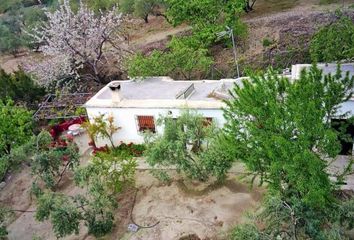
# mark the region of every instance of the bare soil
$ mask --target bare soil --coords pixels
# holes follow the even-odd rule
[[[179,239],[188,235],[195,235],[202,239],[221,239],[226,235],[229,228],[242,221],[244,213],[257,207],[262,195],[262,190],[258,189],[250,190],[247,185],[239,183],[232,177],[223,185],[212,185],[196,183],[186,183],[177,177],[170,185],[162,184],[144,170],[137,172],[136,185],[137,190],[131,189],[126,191],[117,198],[119,207],[115,215],[117,225],[112,233],[104,239],[147,239]],[[50,221],[41,222],[35,221],[35,212],[17,213],[8,228],[9,232],[9,239],[17,239],[30,240],[35,236],[50,240],[56,238],[52,232]],[[19,172],[0,194],[1,199],[8,197],[7,206],[29,211],[35,211],[35,205],[31,200],[29,194],[31,180],[28,167]],[[130,216],[134,201],[135,194],[137,194],[132,216],[135,222],[143,226],[148,226],[160,222],[152,228],[141,229],[136,233],[131,233],[127,231],[128,224],[132,223]],[[69,195],[73,195],[83,191],[73,186],[71,178],[65,178],[61,191]],[[79,234],[63,238],[68,240],[81,239],[95,239],[87,234],[87,230],[83,225]],[[22,183],[26,183],[18,190],[17,186]]]
[[[122,238],[134,240],[145,240],[166,239],[177,240],[187,236],[197,236],[201,239],[221,239],[225,236],[229,228],[242,221],[245,212],[252,210],[257,207],[262,195],[262,190],[258,189],[251,190],[247,185],[239,183],[231,176],[224,184],[206,183],[201,183],[184,181],[176,176],[173,182],[168,185],[159,182],[146,171],[137,172],[137,196],[133,214],[134,221],[140,225],[145,226],[157,225],[151,228],[140,229],[137,233],[125,233]]]
[[[248,185],[237,182],[235,173],[241,168],[237,166],[226,181],[222,184],[216,183],[212,181],[204,183],[183,180],[171,170],[173,181],[169,184],[165,184],[159,181],[150,174],[149,170],[138,170],[136,174],[136,187],[127,190],[117,197],[119,207],[115,213],[116,225],[112,233],[103,239],[155,239],[178,239],[190,236],[196,236],[201,239],[223,239],[230,227],[242,221],[245,212],[253,210],[257,207],[262,197],[263,189],[250,189]],[[31,199],[30,190],[33,179],[30,173],[30,167],[24,165],[19,171],[11,174],[4,189],[0,190],[0,203],[12,209],[29,211],[27,212],[16,212],[9,221],[8,227],[10,240],[30,240],[34,237],[51,240],[56,239],[52,231],[52,227],[49,221],[39,222],[35,220],[35,200]],[[86,134],[74,138],[80,147],[81,163],[85,165],[91,157]],[[68,174],[63,180],[58,190],[70,196],[84,191],[73,184],[72,176]],[[63,238],[67,240],[82,239],[89,240],[95,238],[88,236],[86,227],[82,226],[79,234]],[[128,224],[133,223],[132,219],[141,226],[148,226],[160,222],[152,228],[143,228],[133,234],[127,230]]]

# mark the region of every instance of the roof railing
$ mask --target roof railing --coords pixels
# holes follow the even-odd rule
[[[195,90],[194,84],[192,82],[192,84],[182,91],[180,92],[176,95],[176,99],[186,99],[190,96],[192,95]]]

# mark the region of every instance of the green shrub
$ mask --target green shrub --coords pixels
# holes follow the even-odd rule
[[[202,47],[199,41],[196,37],[185,37],[181,38],[173,38],[169,44],[169,52],[164,52],[155,50],[148,56],[144,56],[141,54],[137,54],[127,62],[128,70],[129,77],[167,76],[166,75],[177,78],[190,79],[197,78],[198,74],[207,72],[210,66],[213,62],[212,58],[210,57],[207,49]]]
[[[225,141],[219,141],[219,130],[214,123],[208,121],[201,115],[195,112],[188,110],[184,110],[178,118],[174,119],[170,116],[163,116],[158,120],[158,124],[164,126],[164,135],[146,136],[147,148],[145,154],[147,163],[156,169],[160,169],[166,167],[175,167],[178,173],[182,173],[188,178],[202,181],[206,181],[209,177],[214,176],[219,180],[223,179],[230,168],[234,159],[231,153],[229,155],[228,145],[224,145]],[[165,174],[160,176],[166,178]],[[161,174],[157,171],[157,176]]]
[[[32,130],[33,126],[32,113],[25,108],[18,106],[16,106],[12,100],[8,100],[4,102],[0,99],[0,156],[3,154],[10,154],[11,150],[15,147],[20,146],[28,141],[31,137],[33,133]]]
[[[0,69],[0,100],[5,100],[9,97],[17,103],[21,103],[26,106],[32,108],[37,108],[36,103],[42,99],[45,94],[45,89],[36,84],[33,79],[22,70],[17,71],[11,74],[7,74],[4,70]]]
[[[0,158],[0,181],[4,181],[3,180],[9,168],[9,166],[10,166],[8,157],[5,155]]]
[[[131,152],[127,149],[116,149],[108,152],[98,152],[93,158],[91,162],[88,166],[84,167],[80,167],[75,173],[75,182],[79,185],[83,184],[87,184],[87,179],[93,174],[102,179],[104,183],[106,188],[117,193],[121,191],[125,188],[131,186],[134,182],[136,163]]]
[[[268,47],[272,45],[273,43],[274,42],[270,39],[266,38],[264,38],[262,42],[263,46],[264,47]]]
[[[237,225],[232,231],[231,235],[230,240],[262,240],[261,235],[259,231],[255,225],[251,224],[240,224],[242,225]]]
[[[317,32],[313,37],[310,43],[310,51],[311,59],[316,62],[328,62],[344,60],[350,60],[354,58],[354,24],[351,18],[343,17],[334,23],[324,27]]]

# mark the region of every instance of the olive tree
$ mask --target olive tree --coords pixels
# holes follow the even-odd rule
[[[79,157],[78,148],[76,144],[71,140],[61,139],[57,142],[53,142],[52,138],[48,132],[44,131],[37,136],[36,141],[42,143],[35,146],[35,152],[33,157],[32,166],[32,174],[41,179],[45,184],[47,188],[51,189],[55,189],[57,187],[68,170],[74,170],[79,164]]]
[[[38,184],[38,180],[33,183],[32,192],[36,196],[37,206],[35,218],[39,221],[51,220],[54,232],[57,238],[79,233],[80,225],[83,224],[88,227],[88,234],[93,235],[98,238],[103,236],[111,231],[114,226],[114,210],[118,207],[116,199],[117,195],[123,191],[127,187],[131,187],[134,182],[136,162],[131,155],[119,149],[111,149],[106,152],[98,152],[88,164],[83,166],[79,164],[77,150],[75,145],[71,143],[63,143],[47,145],[51,138],[47,133],[42,133],[37,138],[34,145],[33,175],[43,180],[45,184]],[[57,188],[53,188],[53,184],[58,185],[60,180],[69,168],[73,173],[75,186],[81,189],[76,195],[69,195],[59,192]]]
[[[120,5],[120,9],[121,9],[123,13],[127,13],[132,14],[137,17],[143,18],[146,24],[147,22],[148,24],[148,16],[150,15],[167,17],[161,11],[165,6],[164,0],[121,0],[119,1]]]
[[[168,167],[176,167],[178,172],[185,174],[189,178],[203,181],[207,180],[210,176],[214,176],[221,180],[225,177],[228,169],[230,169],[233,161],[230,151],[226,142],[218,138],[220,130],[216,128],[215,123],[211,122],[200,115],[190,110],[185,110],[176,120],[169,115],[161,117],[157,123],[164,126],[164,132],[160,135],[146,135],[147,147],[145,153],[148,163],[155,168]],[[226,144],[218,144],[222,142]]]

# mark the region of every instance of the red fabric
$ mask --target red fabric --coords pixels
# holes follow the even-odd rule
[[[67,120],[57,125],[52,126],[51,130],[50,128],[50,133],[52,136],[52,137],[56,139],[61,133],[68,130],[69,126],[73,125],[74,124],[81,124],[86,121],[86,117],[82,116],[83,117],[74,118],[76,119]]]

